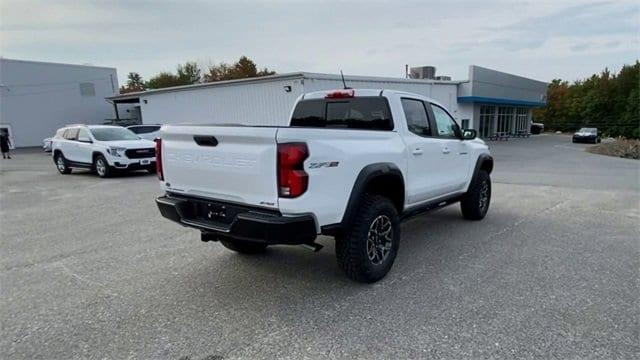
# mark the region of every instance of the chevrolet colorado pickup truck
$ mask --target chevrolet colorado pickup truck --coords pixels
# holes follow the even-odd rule
[[[334,236],[337,263],[351,279],[362,282],[375,282],[386,275],[395,260],[399,247],[401,221],[423,212],[460,202],[463,217],[470,220],[482,220],[488,211],[491,195],[490,174],[493,168],[493,160],[485,143],[476,137],[476,130],[461,130],[448,111],[436,101],[416,94],[391,90],[347,89],[306,93],[297,100],[288,126],[194,125],[164,125],[156,145],[157,173],[165,194],[155,200],[162,215],[184,226],[200,230],[202,241],[218,241],[231,250],[243,253],[257,253],[274,244],[306,245],[318,250],[322,247],[314,241],[318,235]]]

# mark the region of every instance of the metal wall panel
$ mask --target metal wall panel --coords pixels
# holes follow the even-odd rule
[[[222,86],[188,89],[177,91],[156,93],[141,96],[141,105],[143,124],[227,124],[232,123],[250,125],[287,125],[291,108],[297,98],[303,91],[301,77],[298,79],[279,79],[261,82],[231,84]],[[285,91],[285,86],[291,86],[291,92]]]
[[[44,138],[53,136],[57,129],[71,123],[101,124],[107,119],[113,117],[113,108],[104,98],[116,94],[118,89],[116,69],[112,68],[6,59],[0,59],[0,124],[10,124],[15,147],[41,146]]]
[[[461,94],[461,96],[467,96],[485,98],[507,99],[512,100],[535,102],[541,103],[545,101],[545,96],[547,87],[547,83],[519,76],[477,66],[472,65],[469,70],[469,74],[471,86],[470,93]]]

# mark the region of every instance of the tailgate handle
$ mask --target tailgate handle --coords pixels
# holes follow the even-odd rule
[[[194,135],[193,138],[196,143],[201,146],[209,146],[214,147],[218,145],[218,143],[217,139],[213,136],[208,136]]]

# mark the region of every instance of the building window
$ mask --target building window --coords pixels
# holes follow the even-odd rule
[[[479,127],[479,133],[480,137],[485,138],[489,137],[493,134],[492,125],[494,120],[495,112],[495,106],[485,105],[480,106]]]
[[[520,107],[516,108],[516,131],[519,132],[529,132],[528,119],[528,108],[523,107]]]
[[[509,106],[500,106],[498,109],[497,133],[511,134],[513,131],[513,124],[514,108]]]
[[[80,83],[80,92],[81,96],[92,96],[92,97],[96,95],[94,83],[90,82],[82,82],[84,83]]]

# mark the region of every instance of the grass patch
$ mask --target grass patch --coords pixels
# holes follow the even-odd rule
[[[588,148],[587,150],[592,153],[610,156],[625,158],[636,159],[640,159],[640,140],[632,139],[627,139],[619,138],[612,142],[602,143]]]

